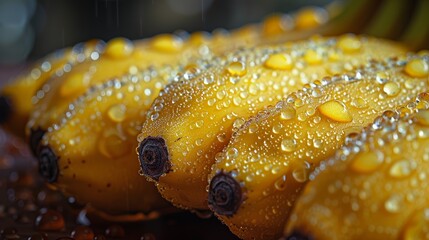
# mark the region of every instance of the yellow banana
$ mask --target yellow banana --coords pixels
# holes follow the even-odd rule
[[[73,48],[60,50],[47,56],[34,65],[19,77],[2,88],[0,92],[0,124],[11,132],[24,139],[24,133],[25,125],[29,118],[29,115],[33,108],[34,97],[32,96],[43,94],[43,90],[40,89],[47,80],[54,75],[63,75],[71,66],[79,63],[90,57],[91,52],[100,52],[103,47],[103,41],[94,40],[75,45]]]
[[[190,54],[182,51],[184,47],[184,42],[179,38],[172,35],[159,35],[148,42],[135,43],[123,38],[117,38],[108,42],[103,52],[94,54],[91,58],[72,68],[60,76],[52,78],[44,84],[40,95],[36,95],[34,108],[30,120],[27,125],[26,133],[29,137],[31,149],[36,153],[39,142],[44,133],[50,125],[57,121],[60,116],[68,109],[69,103],[85,92],[90,87],[128,73],[135,73],[141,68],[145,68],[151,65],[159,67],[168,63],[176,63],[182,54]],[[161,88],[163,84],[156,87]]]
[[[238,236],[245,239],[272,239],[280,237],[296,198],[307,181],[309,173],[319,162],[333,154],[341,145],[348,133],[359,131],[384,111],[404,105],[423,91],[428,91],[429,58],[415,56],[408,59],[388,59],[384,62],[368,61],[365,68],[345,74],[326,77],[290,95],[286,99],[267,109],[249,120],[236,132],[226,148],[218,156],[210,176],[209,199],[209,206],[224,223]],[[407,111],[406,107],[399,111]]]
[[[270,104],[274,104],[291,92],[318,78],[352,69],[369,58],[380,56],[390,56],[404,53],[403,49],[392,43],[381,40],[346,35],[335,39],[318,39],[274,46],[264,46],[240,51],[228,55],[198,77],[187,81],[184,77],[180,82],[169,84],[154,102],[138,138],[139,144],[138,152],[143,174],[155,181],[158,189],[165,198],[180,207],[191,209],[207,209],[207,177],[215,160],[215,155],[227,144],[234,129],[238,128],[246,119]]]
[[[158,90],[155,86],[159,84],[165,85],[164,80],[175,71],[167,67],[157,71],[151,69],[131,74],[94,86],[76,100],[70,103],[68,111],[60,118],[61,120],[48,128],[38,149],[39,172],[49,183],[69,196],[73,196],[78,202],[88,204],[92,207],[110,214],[122,214],[136,212],[142,212],[146,213],[163,209],[169,206],[162,198],[153,184],[145,181],[139,175],[136,171],[138,164],[135,160],[135,154],[134,150],[137,146],[135,137],[139,131],[146,112],[145,108],[149,107]]]
[[[93,55],[90,59],[70,69],[59,77],[54,78],[45,84],[35,99],[36,104],[27,125],[26,134],[29,138],[30,145],[34,153],[37,152],[37,146],[47,127],[53,123],[67,110],[68,104],[86,91],[89,87],[128,73],[134,73],[139,69],[150,67],[159,67],[177,64],[185,65],[199,58],[208,59],[213,57],[238,48],[262,43],[275,36],[284,33],[284,29],[278,28],[282,24],[280,19],[268,19],[260,26],[249,25],[230,32],[215,32],[212,36],[199,32],[192,34],[186,40],[173,35],[167,34],[158,35],[151,39],[139,41],[134,43],[126,39],[118,38],[109,41],[103,53]],[[303,19],[300,28],[313,28],[324,23],[327,17],[323,15],[323,10],[319,8],[307,8],[304,13],[298,12],[296,19]],[[164,85],[156,85],[157,90],[161,89]]]
[[[429,143],[429,102],[428,93],[423,93],[417,102],[408,105],[408,110],[415,113],[399,117],[399,112],[387,111],[359,134],[353,134],[346,137],[346,144],[341,148],[330,158],[321,162],[316,169],[310,176],[310,180],[297,201],[284,233],[291,239],[300,235],[302,239],[400,239],[426,239],[429,234],[429,224],[428,220],[429,206],[429,186],[425,178],[429,173],[429,151],[427,147]]]

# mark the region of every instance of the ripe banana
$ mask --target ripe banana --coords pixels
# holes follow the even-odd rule
[[[224,223],[238,236],[245,239],[272,239],[280,237],[296,198],[307,181],[309,173],[319,162],[333,154],[342,144],[347,134],[358,131],[387,110],[396,108],[405,104],[422,92],[428,91],[429,57],[410,56],[410,58],[388,59],[384,62],[370,61],[361,69],[345,74],[326,77],[290,95],[284,100],[247,121],[234,135],[227,147],[216,157],[217,161],[209,177],[210,182],[209,193],[209,206]],[[406,107],[399,110],[406,112]]]
[[[40,89],[47,80],[53,75],[63,75],[71,66],[79,63],[90,57],[91,52],[100,52],[103,46],[103,41],[93,40],[85,43],[80,43],[69,49],[58,50],[39,61],[19,77],[2,88],[0,92],[0,124],[14,134],[24,139],[24,133],[25,125],[29,118],[29,115],[33,108],[33,103],[35,99],[34,95],[39,96],[48,89]]]
[[[166,65],[180,64],[182,66],[194,61],[199,58],[208,59],[240,47],[260,44],[277,35],[282,34],[290,29],[282,29],[283,23],[280,18],[267,18],[261,26],[248,25],[230,32],[222,31],[215,32],[212,36],[201,32],[192,33],[187,40],[168,34],[158,35],[151,39],[139,41],[134,43],[124,38],[117,38],[108,42],[104,52],[93,54],[90,59],[70,69],[65,73],[48,81],[36,96],[34,102],[36,103],[26,128],[26,132],[33,152],[37,154],[37,146],[47,127],[54,123],[68,108],[68,104],[86,91],[89,87],[128,73],[135,73],[140,69],[148,67],[160,68]],[[295,18],[302,23],[296,28],[313,28],[326,22],[327,14],[320,8],[306,8],[305,10],[298,11]],[[165,85],[157,84],[157,91]]]
[[[429,234],[429,224],[428,220],[429,206],[428,196],[429,188],[425,177],[429,174],[429,151],[427,147],[429,143],[429,97],[428,93],[424,93],[408,106],[408,111],[417,113],[403,115],[399,118],[399,112],[387,111],[359,134],[353,134],[346,137],[345,145],[341,148],[330,158],[321,162],[316,169],[310,176],[310,180],[302,192],[292,213],[285,232],[289,239],[300,235],[302,239],[426,239]]]
[[[153,103],[138,139],[139,143],[138,154],[143,174],[155,181],[158,189],[165,198],[178,206],[189,209],[207,209],[207,177],[218,153],[228,142],[233,131],[241,126],[247,118],[269,105],[274,104],[291,92],[298,89],[316,79],[329,74],[335,74],[350,70],[372,57],[401,54],[405,51],[396,45],[382,40],[346,35],[338,38],[326,39],[320,38],[294,43],[286,43],[274,46],[265,46],[238,51],[228,55],[220,60],[220,64],[216,64],[196,78],[187,81],[184,76],[180,81],[167,86]]]
[[[90,87],[128,73],[132,73],[136,74],[140,68],[145,68],[151,65],[157,66],[161,66],[168,63],[175,63],[182,54],[190,54],[186,52],[181,52],[184,44],[181,39],[172,35],[159,35],[149,42],[135,43],[123,38],[118,38],[110,40],[102,53],[95,53],[87,60],[73,67],[63,74],[52,78],[46,82],[41,90],[41,94],[36,95],[34,108],[30,120],[27,125],[26,133],[29,137],[30,145],[34,153],[37,153],[37,147],[41,138],[48,127],[58,120],[58,118],[69,108],[69,103],[85,92]],[[156,87],[161,88],[163,84]]]
[[[62,116],[61,120],[48,128],[38,149],[39,172],[49,183],[69,196],[73,196],[78,202],[88,204],[92,207],[110,214],[123,214],[133,212],[147,212],[159,210],[169,206],[162,198],[153,184],[142,179],[137,172],[138,164],[135,160],[135,154],[134,149],[138,146],[135,137],[139,131],[147,109],[159,91],[156,86],[165,84],[164,79],[174,72],[171,68],[166,67],[158,71],[150,69],[131,74],[94,86],[76,100],[69,105],[69,110]]]

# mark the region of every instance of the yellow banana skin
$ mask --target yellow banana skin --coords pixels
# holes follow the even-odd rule
[[[54,75],[62,75],[71,66],[83,61],[92,51],[101,51],[104,42],[97,40],[93,40],[85,43],[76,44],[73,48],[59,50],[47,56],[39,61],[16,79],[3,87],[0,92],[1,112],[0,123],[1,125],[15,135],[23,139],[25,135],[24,131],[26,123],[33,108],[33,103],[35,99],[34,95],[41,95],[44,89],[40,89],[46,81]]]
[[[116,38],[108,42],[104,51],[99,53],[95,52],[81,64],[74,66],[65,73],[51,79],[43,85],[41,96],[35,98],[35,105],[29,121],[26,128],[26,133],[30,140],[30,145],[34,152],[36,152],[40,137],[47,129],[51,125],[68,109],[69,103],[85,92],[90,87],[107,81],[125,74],[134,74],[140,69],[146,68],[152,65],[159,67],[168,63],[176,63],[180,55],[187,52],[181,52],[184,43],[181,39],[172,35],[160,35],[150,40],[139,43],[135,43],[123,38]],[[158,85],[159,90],[163,85]]]
[[[230,32],[218,32],[211,35],[199,32],[193,33],[186,39],[170,34],[162,34],[149,39],[133,42],[124,38],[116,38],[109,41],[102,52],[94,52],[80,64],[69,68],[66,72],[54,77],[44,84],[40,91],[34,98],[35,105],[32,111],[30,119],[26,127],[26,134],[29,139],[32,150],[36,152],[41,137],[48,127],[55,122],[68,109],[68,104],[86,91],[90,87],[123,75],[136,73],[140,69],[152,67],[157,68],[176,64],[185,65],[199,59],[209,59],[215,56],[234,49],[265,41],[265,38],[270,38],[258,27],[246,26],[240,29]],[[157,84],[157,90],[161,89],[164,85]],[[271,26],[279,23],[268,23]]]
[[[346,135],[352,132],[356,132],[371,122],[386,110],[398,108],[413,99],[421,92],[428,90],[429,58],[415,56],[409,58],[389,59],[384,62],[369,61],[363,69],[348,73],[324,78],[290,95],[274,107],[269,108],[247,121],[234,135],[227,147],[218,155],[216,163],[209,177],[209,206],[224,223],[228,225],[231,231],[243,239],[274,239],[280,237],[295,201],[308,179],[309,173],[319,162],[333,154],[342,144]],[[406,112],[408,108],[402,108],[398,111]]]
[[[268,105],[274,104],[291,92],[318,78],[352,69],[369,58],[404,53],[403,49],[394,44],[374,39],[348,35],[333,39],[316,38],[312,40],[244,50],[229,54],[198,77],[190,80],[183,77],[177,82],[168,85],[154,102],[138,138],[139,144],[138,153],[143,173],[150,179],[154,180],[163,197],[180,207],[191,209],[207,209],[207,177],[218,153],[228,142],[233,131],[243,124],[246,118],[256,113]]]
[[[166,67],[158,71],[151,69],[131,74],[94,86],[76,100],[69,105],[69,110],[61,117],[59,121],[48,128],[38,149],[39,172],[52,186],[60,190],[69,196],[75,197],[78,202],[88,204],[95,209],[114,215],[139,212],[148,213],[164,209],[170,205],[162,198],[153,184],[143,180],[136,170],[138,166],[134,150],[137,146],[135,137],[140,130],[142,122],[145,118],[146,112],[158,92],[155,86],[159,84],[164,85],[168,75],[175,72],[170,68]]]
[[[429,128],[428,93],[423,93],[416,103],[408,105],[411,113],[400,117],[400,113],[390,111],[386,112],[359,134],[353,134],[347,137],[345,145],[341,148],[331,157],[321,162],[316,169],[310,176],[310,180],[298,200],[285,230],[285,236],[293,237],[300,235],[302,239],[426,239],[429,233],[429,224],[427,216],[429,204],[427,196],[429,189],[426,178],[429,172],[428,159]]]

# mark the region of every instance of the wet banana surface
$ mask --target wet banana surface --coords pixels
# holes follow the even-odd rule
[[[396,44],[377,39],[348,35],[335,38],[315,38],[305,41],[245,49],[229,54],[212,64],[212,67],[196,76],[191,76],[185,72],[180,75],[176,82],[166,86],[153,103],[138,139],[139,143],[138,152],[142,173],[155,182],[163,197],[178,206],[189,209],[207,209],[207,177],[218,154],[228,143],[233,131],[239,129],[246,119],[269,105],[273,105],[291,93],[327,75],[334,75],[355,69],[369,59],[406,53],[404,49]],[[320,92],[313,93],[322,96]]]
[[[71,48],[67,49],[59,50],[41,60],[16,79],[3,87],[0,92],[0,109],[1,113],[0,124],[11,132],[24,139],[24,131],[26,123],[29,119],[29,115],[37,98],[44,94],[47,89],[42,86],[52,75],[62,75],[72,66],[83,62],[93,52],[97,52],[101,51],[104,42],[97,40],[93,40],[87,42],[78,44]]]
[[[105,215],[100,215],[94,212],[91,206],[78,204],[73,197],[66,197],[61,193],[44,184],[44,179],[39,176],[37,166],[32,158],[29,150],[21,141],[0,129],[0,193],[0,239],[60,240],[126,239],[155,239],[159,240],[176,238],[201,239],[238,239],[222,224],[216,218],[206,214],[199,217],[187,212],[177,212],[158,218],[142,221],[136,221],[136,215],[132,220],[123,218],[107,219]]]
[[[91,204],[95,208],[109,213],[146,212],[169,206],[161,197],[153,184],[146,181],[138,173],[139,165],[136,159],[135,151],[137,144],[135,137],[140,131],[147,110],[167,79],[174,78],[174,67],[165,67],[160,70],[150,69],[123,76],[100,85],[95,86],[75,101],[69,104],[69,109],[58,122],[49,127],[42,138],[37,150],[39,169],[40,173],[46,180],[69,196],[73,196],[78,202]],[[204,69],[204,61],[197,63]],[[187,70],[191,72],[195,69],[191,67]]]
[[[232,31],[218,30],[212,33],[200,32],[190,33],[180,32],[176,35],[170,34],[161,34],[151,38],[133,42],[124,38],[116,38],[109,41],[107,45],[102,41],[94,40],[78,44],[70,49],[60,50],[46,57],[36,64],[25,73],[5,86],[0,93],[1,115],[0,121],[2,125],[18,136],[24,139],[25,135],[23,130],[28,120],[32,119],[27,128],[26,135],[31,137],[31,130],[36,131],[40,128],[44,131],[66,108],[67,103],[73,100],[83,93],[91,86],[134,71],[137,68],[161,66],[165,64],[175,64],[199,57],[207,57],[213,54],[220,54],[241,47],[261,44],[267,42],[279,42],[278,36],[287,33],[292,35],[305,30],[313,29],[324,24],[335,15],[333,11],[329,11],[320,7],[306,7],[291,14],[275,14],[266,18],[263,22],[256,24],[250,24]],[[301,39],[310,35],[306,35],[294,37],[290,39]],[[35,138],[39,135],[39,130]]]
[[[428,97],[427,93],[418,98],[408,106],[409,114],[389,111],[383,114],[361,132],[347,136],[344,146],[335,152],[333,156],[321,162],[309,176],[310,180],[298,200],[285,229],[285,237],[301,236],[299,239],[427,239],[429,233],[428,211],[429,202],[427,196],[429,189],[427,182],[429,152],[427,146],[428,142],[429,124]]]
[[[410,111],[407,104],[421,93],[428,90],[429,60],[427,56],[412,56],[387,59],[383,61],[370,61],[361,69],[344,74],[323,78],[290,95],[282,101],[253,117],[238,129],[226,148],[216,156],[216,162],[209,177],[209,206],[231,230],[241,238],[272,239],[279,237],[299,194],[308,180],[309,175],[318,163],[333,154],[343,143],[348,134],[357,132],[387,110],[396,109],[401,113]]]
[[[38,141],[40,140],[40,132],[46,131],[48,127],[59,120],[65,111],[69,110],[69,103],[76,99],[90,88],[121,76],[129,74],[136,74],[144,69],[156,68],[160,69],[163,68],[168,69],[168,65],[178,63],[181,58],[185,63],[185,59],[195,59],[199,53],[197,49],[199,45],[204,42],[205,36],[195,34],[191,40],[185,44],[184,40],[173,35],[161,35],[149,40],[135,43],[123,38],[114,39],[108,42],[102,52],[92,52],[84,62],[71,68],[65,73],[52,78],[44,84],[41,95],[36,95],[34,109],[31,114],[30,120],[27,125],[26,133],[30,140],[34,152],[36,153]],[[165,85],[168,79],[151,87],[154,94]],[[211,55],[210,51],[207,47],[205,55]],[[199,43],[195,38],[200,38]]]

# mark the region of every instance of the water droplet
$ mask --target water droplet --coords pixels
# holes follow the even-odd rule
[[[284,126],[280,123],[275,125],[272,127],[272,129],[273,133],[278,134],[279,134],[281,130],[283,127]]]
[[[398,213],[401,209],[403,203],[403,199],[400,195],[394,194],[388,198],[385,202],[384,206],[387,212],[392,213]]]
[[[240,128],[245,122],[245,119],[243,118],[238,118],[234,121],[233,126],[233,128],[236,129]]]
[[[292,173],[293,178],[298,182],[300,182],[302,183],[308,180],[310,169],[310,165],[309,163],[304,161],[301,165],[295,168]]]
[[[341,36],[337,44],[340,49],[346,53],[354,53],[358,52],[361,48],[362,43],[361,42],[356,36],[352,35],[348,34],[350,35]]]
[[[425,77],[429,75],[429,65],[425,60],[421,59],[413,59],[406,64],[405,69],[404,69],[407,74],[412,77]]]
[[[236,158],[238,155],[238,150],[235,148],[231,148],[227,150],[226,153],[226,159],[230,160]]]
[[[398,83],[396,82],[387,82],[383,87],[384,94],[385,92],[387,96],[396,96],[400,91],[400,87]]]
[[[92,229],[86,226],[78,226],[72,231],[71,236],[72,238],[76,240],[93,240],[94,238],[94,233]]]
[[[53,210],[42,209],[41,214],[36,217],[35,224],[37,230],[42,231],[59,231],[64,229],[65,227],[65,223],[63,215],[60,212]]]
[[[361,109],[368,107],[366,100],[360,97],[356,97],[358,98],[354,98],[351,102],[351,105],[356,108]]]
[[[220,142],[225,142],[226,138],[226,134],[225,133],[221,133],[217,135],[217,140]]]
[[[275,188],[276,189],[280,191],[281,191],[285,190],[287,186],[286,181],[286,175],[282,175],[281,177],[276,180],[274,184]]]
[[[132,53],[134,48],[133,44],[130,40],[123,38],[114,38],[107,43],[104,54],[107,56],[114,58],[119,58],[117,59],[123,58],[128,56]]]
[[[89,82],[89,78],[85,76],[83,72],[76,72],[78,73],[73,73],[69,76],[64,79],[59,91],[60,91],[61,96],[66,97],[68,97],[76,94],[86,92],[84,91],[88,88]]]
[[[360,173],[370,173],[376,170],[383,164],[384,160],[384,157],[381,151],[367,151],[365,152],[361,152],[359,153],[355,156],[350,164],[350,168],[354,171]]]
[[[111,120],[114,122],[121,122],[125,119],[126,115],[126,106],[123,104],[117,104],[113,105],[108,109],[107,114],[110,120]]]
[[[296,141],[295,139],[287,138],[285,139],[283,139],[281,143],[281,150],[287,152],[293,152],[296,148]]]
[[[290,55],[286,54],[274,54],[270,55],[266,61],[265,60],[264,66],[270,69],[279,70],[290,70],[292,67],[292,59]]]
[[[253,122],[249,124],[248,129],[249,133],[254,133],[258,131],[259,127],[259,125],[255,122]]]
[[[389,75],[386,72],[382,71],[381,72],[377,72],[376,75],[376,81],[381,84],[382,84],[386,83],[389,79]]]
[[[389,170],[389,175],[392,177],[397,178],[401,178],[409,176],[416,167],[416,163],[413,161],[407,160],[403,159],[405,160],[396,161],[398,162],[393,163]]]
[[[296,116],[296,112],[295,108],[294,108],[290,106],[285,106],[281,111],[281,119],[285,120],[289,120],[295,118]]]
[[[236,61],[231,63],[226,67],[227,72],[233,76],[244,76],[246,73],[247,72],[245,64],[239,61]]]
[[[162,34],[154,37],[151,43],[152,47],[157,50],[159,51],[166,52],[176,52],[182,49],[183,45],[183,43],[182,39],[178,37],[171,34]]]
[[[330,100],[320,105],[318,108],[322,115],[323,115],[335,121],[339,122],[343,122],[348,123],[346,122],[351,122],[353,119],[347,108],[345,104],[337,100]]]
[[[305,53],[304,55],[304,59],[307,63],[312,65],[319,64],[323,61],[322,56],[316,51],[312,49],[308,49]]]

